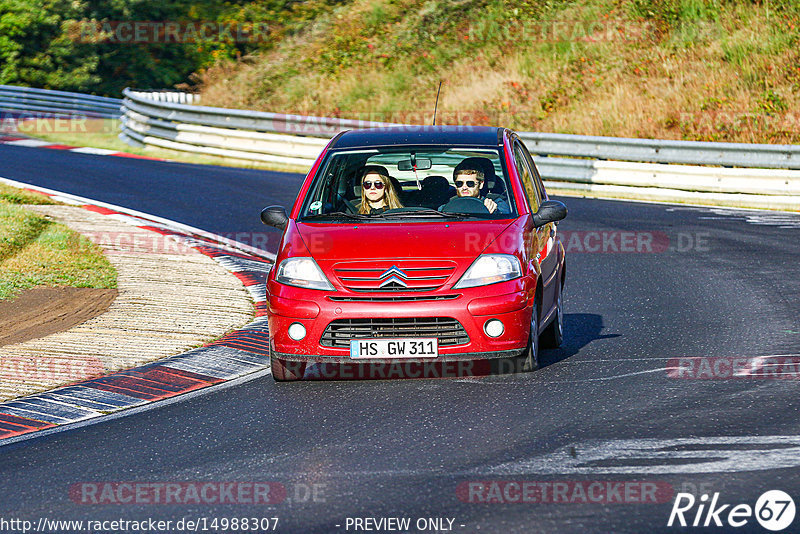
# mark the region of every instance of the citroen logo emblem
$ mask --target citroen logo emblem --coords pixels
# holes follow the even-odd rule
[[[389,276],[393,276],[404,279],[407,279],[407,275],[397,267],[393,265],[393,266],[379,276],[379,279],[383,279]]]
[[[384,287],[392,284],[396,284],[404,287],[408,287],[404,279],[406,279],[407,275],[394,265],[378,277],[382,281],[379,287]]]
[[[407,287],[407,283],[403,280],[395,276],[392,276],[382,281],[379,287],[384,287],[393,284],[399,285],[403,287]]]

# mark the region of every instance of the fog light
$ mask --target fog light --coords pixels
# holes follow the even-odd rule
[[[499,320],[495,319],[491,319],[485,323],[484,328],[485,333],[489,336],[494,338],[498,337],[502,335],[504,331],[504,327],[503,323]]]
[[[300,323],[294,323],[289,326],[288,331],[289,336],[295,341],[299,341],[303,339],[306,335],[306,328]]]

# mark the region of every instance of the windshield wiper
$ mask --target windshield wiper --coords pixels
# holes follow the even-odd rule
[[[325,218],[344,218],[361,220],[370,218],[370,216],[362,214],[356,214],[348,213],[340,211],[325,213],[321,214],[307,215],[302,220],[318,219]]]
[[[462,215],[442,212],[434,209],[420,209],[422,210],[400,211],[390,211],[383,213],[383,217],[388,218],[397,218],[413,216],[435,216],[445,218],[462,218]]]

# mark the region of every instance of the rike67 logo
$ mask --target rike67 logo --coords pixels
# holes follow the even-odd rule
[[[764,528],[771,531],[781,531],[789,527],[794,520],[796,511],[795,504],[791,496],[780,490],[770,490],[759,496],[753,508],[748,504],[721,504],[719,492],[714,493],[709,502],[709,495],[703,494],[698,501],[691,493],[677,493],[669,518],[667,526],[717,527],[736,528],[747,525],[753,517]]]

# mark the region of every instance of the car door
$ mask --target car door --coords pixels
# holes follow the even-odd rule
[[[558,292],[560,291],[559,262],[557,243],[557,223],[553,222],[548,224],[543,227],[543,231],[548,238],[540,262],[543,274],[545,278],[543,289],[544,289],[544,302],[552,302],[553,307],[557,304]],[[530,154],[526,146],[522,144],[522,149],[524,157],[531,167],[533,172],[533,180],[542,201],[548,200],[542,179]],[[547,318],[547,312],[543,315]]]
[[[531,233],[526,238],[527,256],[539,264],[541,269],[542,285],[542,301],[539,306],[542,312],[540,319],[546,316],[551,310],[554,305],[554,290],[546,284],[552,285],[552,267],[546,271],[543,264],[550,231],[549,224],[539,228],[533,228],[532,219],[529,228],[525,229]],[[515,136],[512,141],[512,146],[515,162],[530,210],[532,214],[537,212],[542,200],[540,192],[536,185],[535,170],[530,156],[521,141]]]
[[[546,286],[551,298],[554,307],[557,305],[558,295],[561,290],[561,274],[559,270],[560,262],[558,244],[557,230],[558,222],[553,222],[545,225],[548,240],[546,246],[546,251],[541,263],[543,272],[547,272]],[[527,149],[523,145],[524,151],[532,166],[536,185],[541,194],[543,201],[548,200],[542,179]]]

